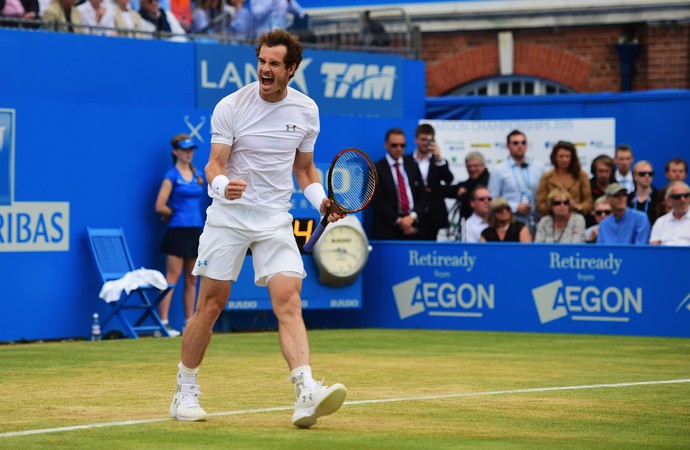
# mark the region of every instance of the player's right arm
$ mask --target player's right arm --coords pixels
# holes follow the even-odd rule
[[[211,147],[211,151],[208,162],[205,168],[205,173],[207,180],[210,180],[211,186],[218,194],[230,200],[235,200],[240,198],[245,190],[246,186],[246,182],[241,179],[228,180],[225,168],[231,152],[231,146],[220,143],[212,143]]]

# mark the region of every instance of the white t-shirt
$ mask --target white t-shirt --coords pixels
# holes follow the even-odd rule
[[[690,211],[679,219],[675,218],[672,211],[656,219],[653,225],[650,238],[650,242],[660,241],[661,245],[690,246]]]
[[[489,226],[488,222],[487,222],[475,213],[473,213],[465,222],[465,242],[476,243],[480,242],[481,232]]]
[[[264,101],[259,94],[259,85],[257,80],[222,99],[215,107],[211,121],[212,143],[221,143],[232,147],[226,167],[226,174],[229,179],[244,179],[248,186],[240,199],[232,201],[220,196],[209,186],[208,192],[215,202],[230,204],[239,204],[252,208],[287,211],[292,207],[290,200],[293,190],[293,167],[296,151],[313,152],[320,127],[318,107],[312,99],[291,87],[283,100],[273,103]]]

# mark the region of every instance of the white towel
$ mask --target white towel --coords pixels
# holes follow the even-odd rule
[[[123,289],[127,294],[136,289],[145,286],[152,286],[162,290],[167,288],[168,284],[164,276],[160,271],[143,268],[126,273],[125,276],[117,280],[108,281],[104,283],[98,296],[109,303],[120,299]]]

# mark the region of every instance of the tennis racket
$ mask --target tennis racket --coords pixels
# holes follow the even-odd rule
[[[376,190],[377,178],[375,166],[369,157],[361,150],[354,148],[347,148],[337,153],[330,166],[327,177],[328,197],[331,203],[322,219],[303,248],[305,252],[310,253],[328,224],[328,218],[331,207],[335,206],[345,213],[353,213],[363,210],[371,201]]]

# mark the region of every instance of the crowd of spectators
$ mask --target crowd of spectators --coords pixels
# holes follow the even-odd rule
[[[683,158],[674,158],[665,165],[666,185],[660,190],[653,184],[655,172],[648,160],[635,161],[632,147],[626,144],[617,145],[613,157],[600,155],[593,159],[590,168],[591,176],[581,168],[576,146],[572,142],[560,141],[554,144],[550,156],[551,170],[527,155],[528,143],[526,133],[515,129],[507,135],[506,144],[509,157],[488,172],[481,152],[471,152],[465,157],[468,179],[454,184],[450,173],[429,183],[426,174],[432,169],[447,168],[447,161],[441,158],[439,146],[434,140],[435,133],[431,125],[424,125],[424,139],[433,142],[433,159],[419,159],[420,140],[416,139],[417,147],[411,156],[404,154],[404,133],[396,128],[396,136],[402,142],[395,147],[396,154],[379,163],[379,178],[384,186],[378,194],[378,207],[374,208],[374,239],[456,240],[466,242],[506,242],[633,244],[690,245],[690,217],[688,210],[690,191],[685,183],[688,174],[687,163]],[[429,193],[455,199],[446,230],[441,230],[435,238],[428,233],[422,234],[417,230],[437,230],[439,220],[428,215]],[[400,186],[404,187],[405,207],[400,208]],[[448,213],[435,202],[433,208],[442,213]],[[408,233],[401,231],[401,225],[409,225]],[[381,213],[384,203],[387,212],[385,218]]]
[[[189,35],[221,36],[232,42],[243,42],[252,41],[262,33],[275,29],[303,26],[306,13],[296,0],[59,0],[0,0],[0,27],[36,28],[40,27],[57,31],[112,36],[123,36],[143,38],[159,37],[177,41],[187,40]]]

